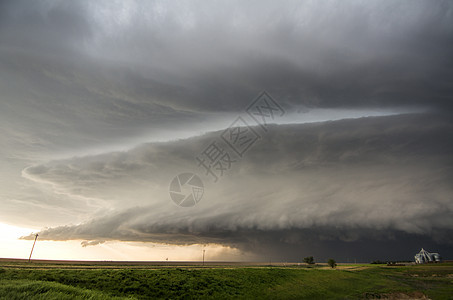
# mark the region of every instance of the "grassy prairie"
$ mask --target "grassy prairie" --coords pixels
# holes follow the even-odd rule
[[[246,266],[220,266],[203,268],[192,266],[177,267],[151,266],[142,267],[111,265],[65,265],[14,263],[0,263],[0,299],[110,299],[114,297],[134,299],[165,298],[214,298],[218,299],[237,298],[248,299],[252,298],[279,299],[364,299],[390,297],[396,298],[409,295],[413,298],[428,299],[453,299],[453,264],[437,264],[414,266],[389,267],[382,265],[342,265],[334,270],[319,265],[314,267],[300,266],[295,265],[284,267]]]

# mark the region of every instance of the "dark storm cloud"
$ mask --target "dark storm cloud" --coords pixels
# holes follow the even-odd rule
[[[405,248],[400,241],[415,247],[419,242],[448,249],[452,246],[453,214],[450,183],[453,178],[453,162],[451,156],[453,149],[453,122],[445,115],[407,115],[402,116],[371,118],[305,125],[282,125],[272,127],[268,134],[217,184],[209,184],[209,178],[205,176],[206,192],[203,200],[197,206],[187,209],[178,208],[169,200],[168,185],[172,177],[182,171],[190,170],[197,171],[194,158],[217,133],[197,138],[175,142],[145,145],[127,152],[53,162],[28,168],[23,172],[30,180],[52,183],[57,191],[95,199],[101,196],[117,210],[80,225],[51,228],[40,232],[42,239],[61,240],[73,239],[98,240],[151,241],[175,244],[218,243],[256,252],[264,248],[273,253],[287,247],[289,257],[298,249],[325,248],[320,252],[328,254],[327,245],[348,248],[343,244],[358,245],[391,245]],[[376,254],[372,250],[367,258],[371,258]]]
[[[451,182],[453,66],[453,5],[450,1],[98,1],[0,1],[0,134],[1,220],[42,223],[54,227],[42,232],[42,237],[50,239],[85,239],[85,245],[111,239],[160,241],[177,244],[215,242],[247,249],[265,247],[276,249],[310,240],[313,246],[326,249],[334,245],[347,249],[388,242],[387,234],[407,245],[415,245],[417,240],[451,245]],[[166,140],[175,139],[184,130],[201,133],[219,129],[219,114],[241,112],[264,88],[290,113],[298,110],[310,113],[315,108],[388,109],[398,112],[413,106],[444,112],[436,115],[366,119],[311,125],[277,126],[218,185],[207,186],[205,198],[195,209],[180,210],[168,200],[168,183],[177,173],[195,168],[194,158],[217,133],[172,143],[144,144],[167,131]],[[117,148],[130,150],[114,153]]]
[[[15,51],[24,51],[34,56],[44,55],[53,57],[59,59],[70,59],[71,52],[73,55],[75,50],[80,49],[80,45],[85,40],[92,36],[92,28],[88,18],[88,7],[79,1],[52,1],[34,2],[20,1],[3,1],[1,9],[0,32],[0,41],[3,47]]]
[[[357,1],[301,2],[289,1],[278,3],[268,1],[232,2],[163,2],[137,1],[112,3],[108,2],[68,1],[32,2],[13,1],[4,5],[0,38],[3,50],[25,52],[32,60],[49,56],[52,64],[62,60],[81,65],[94,64],[99,72],[94,76],[100,79],[92,84],[104,91],[101,78],[131,89],[139,98],[147,98],[142,105],[156,102],[183,109],[216,111],[237,110],[264,88],[289,105],[301,104],[328,107],[422,105],[449,108],[453,89],[453,58],[450,50],[453,45],[453,18],[451,1]],[[117,73],[117,80],[106,77],[105,73]],[[87,76],[83,67],[79,77]]]

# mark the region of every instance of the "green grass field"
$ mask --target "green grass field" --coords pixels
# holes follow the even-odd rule
[[[413,298],[428,299],[453,299],[453,264],[436,264],[413,266],[390,267],[382,265],[342,265],[335,269],[330,269],[324,265],[312,267],[295,265],[283,267],[249,266],[202,267],[188,266],[183,267],[145,266],[141,267],[133,266],[85,265],[81,266],[68,264],[55,265],[54,264],[0,263],[0,299],[131,299],[168,298],[174,299],[183,298],[205,298],[226,299],[230,298],[253,299],[372,299],[387,297],[393,299],[408,295]]]

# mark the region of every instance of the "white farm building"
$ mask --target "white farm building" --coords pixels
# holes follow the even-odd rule
[[[437,262],[441,262],[441,256],[437,253],[430,253],[422,248],[420,252],[419,253],[415,255],[415,261],[417,264],[428,263]]]

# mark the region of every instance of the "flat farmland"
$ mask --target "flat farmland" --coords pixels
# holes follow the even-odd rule
[[[210,262],[203,265],[199,262],[122,262],[100,261],[56,261],[34,260],[30,263],[25,260],[0,259],[0,299],[178,299],[307,299],[453,299],[453,263],[421,265],[392,266],[365,264],[341,264],[333,270],[324,264],[309,265],[303,264],[272,264],[220,262]]]

